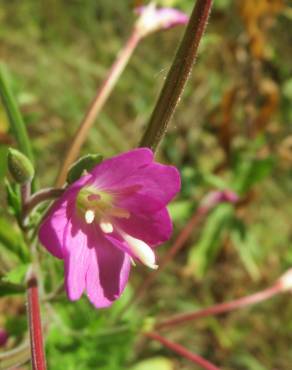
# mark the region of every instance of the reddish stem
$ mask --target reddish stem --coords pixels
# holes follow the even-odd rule
[[[166,347],[183,357],[198,365],[202,368],[206,370],[219,370],[219,368],[200,356],[188,350],[184,347],[161,336],[158,333],[154,332],[149,332],[144,334],[146,336],[161,343],[162,344]]]
[[[64,193],[65,189],[59,188],[47,188],[39,191],[31,196],[27,198],[25,205],[24,203],[23,212],[23,218],[24,218],[37,206],[44,201],[53,200],[59,197]]]
[[[273,286],[254,294],[241,298],[232,301],[219,304],[203,309],[194,312],[183,314],[179,314],[172,317],[155,325],[155,329],[160,329],[173,326],[197,319],[202,318],[207,316],[216,315],[228,312],[264,301],[283,291],[281,284],[277,282]]]
[[[141,37],[136,28],[135,28],[123,49],[119,53],[116,60],[110,69],[107,76],[88,109],[84,117],[73,138],[70,146],[66,155],[56,183],[57,186],[61,186],[64,184],[69,166],[73,163],[78,156],[81,148],[87,137],[88,132],[94,123],[97,116],[101,110],[108,98],[136,47],[140,41]]]
[[[33,370],[46,370],[46,363],[43,342],[42,328],[40,311],[38,291],[38,286],[37,279],[32,273],[27,282],[27,289],[28,311],[28,318],[30,334],[31,352],[31,356],[32,366]]]
[[[25,207],[25,205],[30,197],[31,191],[31,183],[29,182],[27,182],[21,185],[21,195],[22,203],[22,207]]]

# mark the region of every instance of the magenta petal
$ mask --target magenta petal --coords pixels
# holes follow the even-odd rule
[[[92,241],[95,246],[90,248],[90,254],[89,265],[86,276],[86,289],[89,300],[98,308],[109,307],[122,293],[128,280],[130,268],[130,259],[128,255],[114,246],[100,234],[97,231]]]
[[[147,148],[138,148],[125,153],[121,154],[109,159],[104,160],[101,164],[97,165],[91,172],[92,175],[95,179],[94,183],[97,188],[104,188],[108,189],[115,185],[119,186],[120,181],[124,180],[125,177],[129,176],[140,168],[145,166],[152,162],[153,158],[153,154],[151,150]]]
[[[137,258],[136,257],[132,252],[125,240],[121,237],[121,235],[114,231],[113,233],[105,234],[104,237],[112,244],[116,247],[120,249],[121,251],[125,253],[129,256],[133,258]]]
[[[158,9],[153,8],[152,13],[152,27],[154,32],[157,29],[167,29],[178,25],[182,25],[187,23],[189,18],[186,14],[174,8],[163,7]],[[143,16],[147,12],[149,12],[149,6],[140,6],[135,9],[136,13]]]
[[[86,273],[88,268],[90,251],[87,245],[88,240],[87,236],[82,229],[77,227],[76,221],[73,217],[74,226],[71,221],[69,221],[65,231],[64,246],[64,252],[65,278],[65,285],[68,296],[70,300],[76,300],[80,298],[85,288]]]
[[[64,231],[66,226],[68,222],[68,216],[70,217],[74,210],[74,203],[70,204],[70,198],[64,197],[64,196],[56,202],[43,222],[40,227],[39,232],[39,237],[40,241],[46,248],[51,254],[58,258],[63,259],[63,245]]]
[[[157,18],[165,30],[166,29],[173,27],[177,25],[182,25],[187,23],[189,19],[189,17],[184,13],[176,9],[172,8],[162,8],[157,10]]]
[[[174,167],[156,163],[152,163],[147,166],[139,169],[131,176],[126,176],[123,181],[120,182],[119,187],[124,187],[136,185],[140,187],[138,191],[130,196],[121,197],[119,200],[119,206],[127,209],[135,214],[143,214],[157,211],[168,204],[174,196],[179,192],[181,184],[179,171]]]
[[[121,219],[116,221],[120,229],[127,233],[135,238],[142,240],[146,243],[151,246],[156,246],[168,240],[172,232],[172,222],[170,218],[169,214],[166,208],[164,208],[159,211],[152,214],[146,216],[140,215],[135,215],[127,219]]]
[[[91,176],[92,175],[88,175],[81,178],[69,187],[64,193],[53,205],[41,225],[39,231],[39,237],[40,241],[46,248],[51,254],[58,258],[63,259],[63,251],[64,231],[69,220],[74,212],[75,200],[77,194],[80,188],[90,180]]]

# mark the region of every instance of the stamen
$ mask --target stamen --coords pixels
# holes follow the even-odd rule
[[[114,232],[113,231],[113,226],[110,222],[102,221],[101,220],[100,224],[99,224],[102,231],[107,234],[110,233]]]
[[[89,209],[89,211],[88,209],[85,213],[85,220],[87,224],[89,224],[93,223],[94,219],[95,219],[95,215],[94,211]]]
[[[114,207],[108,211],[108,214],[114,217],[120,218],[124,218],[128,219],[130,216],[130,212],[127,210],[122,208],[116,207]]]
[[[139,184],[135,185],[134,185],[123,188],[117,190],[113,190],[112,193],[113,194],[119,196],[127,196],[132,195],[139,191],[142,187],[142,185],[137,185]]]
[[[157,269],[158,265],[155,263],[156,261],[155,255],[151,247],[141,240],[135,238],[123,232],[122,231],[122,235],[124,239],[127,243],[130,248],[133,255],[137,257],[140,261],[148,267],[152,269]]]
[[[130,261],[132,266],[136,267],[136,264],[133,258],[131,257],[130,256]]]

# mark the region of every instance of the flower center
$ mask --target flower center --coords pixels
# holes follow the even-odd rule
[[[103,233],[108,234],[112,233],[115,230],[124,240],[126,242],[129,249],[129,254],[140,261],[145,265],[153,269],[157,269],[158,267],[154,253],[151,247],[141,240],[133,237],[128,234],[115,225],[114,218],[129,218],[130,214],[128,210],[116,206],[115,204],[119,196],[127,194],[129,191],[133,191],[133,188],[128,189],[115,193],[97,189],[93,187],[84,187],[79,192],[76,199],[76,207],[78,216],[88,224],[96,223],[100,228]]]
[[[80,190],[77,196],[76,201],[76,207],[78,215],[88,224],[95,222],[99,223],[102,230],[106,233],[110,233],[113,231],[113,227],[110,221],[111,217],[124,218],[128,218],[130,215],[128,211],[124,209],[115,206],[116,195],[112,193],[97,189],[93,187],[85,187]]]

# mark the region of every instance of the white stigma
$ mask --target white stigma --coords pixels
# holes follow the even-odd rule
[[[110,233],[114,232],[113,231],[113,226],[110,222],[102,221],[101,220],[100,224],[99,224],[102,231],[107,234]]]
[[[95,215],[94,211],[89,209],[89,211],[88,209],[85,213],[85,220],[87,224],[89,224],[93,223],[94,219],[95,219]]]
[[[155,255],[151,247],[141,240],[135,238],[125,233],[121,233],[124,239],[127,243],[130,249],[134,256],[136,256],[143,264],[152,269],[157,269],[158,265],[156,264],[156,260]]]

